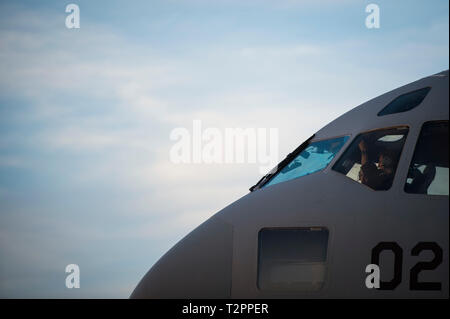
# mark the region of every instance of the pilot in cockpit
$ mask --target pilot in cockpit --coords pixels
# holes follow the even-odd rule
[[[377,164],[369,160],[368,151],[367,145],[363,139],[358,145],[361,152],[361,167],[359,173],[359,178],[362,183],[370,187],[375,190],[385,190],[389,189],[392,183],[394,172],[394,162],[391,156],[386,152],[380,152]]]

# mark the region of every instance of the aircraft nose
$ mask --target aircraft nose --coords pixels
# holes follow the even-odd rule
[[[193,298],[230,298],[231,292],[231,271],[233,240],[232,226],[215,215],[194,230],[179,242],[160,259],[147,273],[139,283],[129,298],[178,298],[182,299]]]

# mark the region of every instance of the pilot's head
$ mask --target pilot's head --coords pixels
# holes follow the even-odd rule
[[[378,169],[382,170],[384,173],[389,174],[393,173],[394,169],[394,162],[392,158],[393,157],[386,153],[381,153],[379,157],[378,165]]]

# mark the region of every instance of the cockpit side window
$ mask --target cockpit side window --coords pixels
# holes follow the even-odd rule
[[[448,145],[449,141],[448,130],[448,121],[438,121],[436,122],[426,122],[422,127],[414,152],[413,158],[410,165],[407,178],[404,189],[408,193],[416,194],[439,195],[449,195],[449,152]]]
[[[341,157],[332,168],[334,170],[346,176],[375,190],[388,190],[392,185],[398,163],[409,129],[406,127],[395,127],[397,128],[382,129],[359,134]]]
[[[266,183],[262,186],[265,187],[287,181],[307,175],[317,172],[325,168],[332,160],[348,139],[348,136],[344,136],[336,138],[309,143],[303,151],[302,151],[277,173]]]

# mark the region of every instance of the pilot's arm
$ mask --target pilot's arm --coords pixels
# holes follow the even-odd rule
[[[361,166],[362,166],[368,162],[368,151],[367,146],[364,140],[360,140],[362,141],[358,144],[358,146],[361,152]]]

